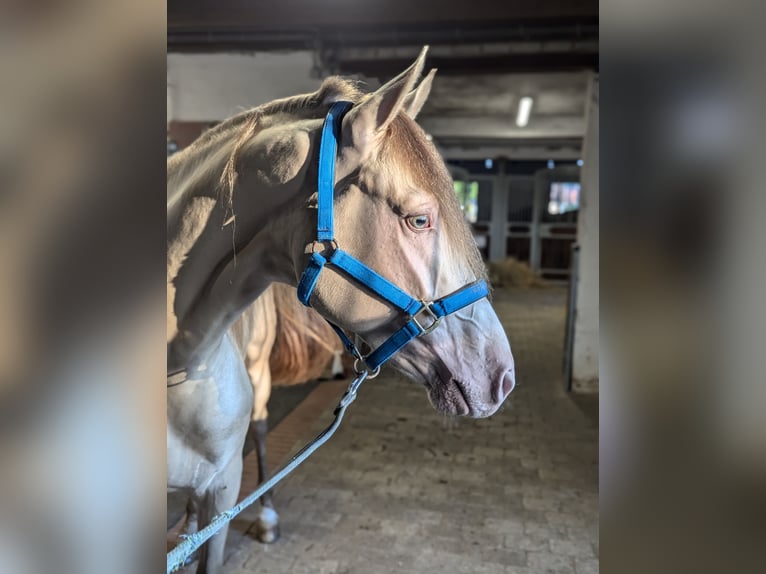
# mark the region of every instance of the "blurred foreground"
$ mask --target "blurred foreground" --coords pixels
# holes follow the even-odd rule
[[[140,2],[0,2],[0,97],[3,103],[0,120],[0,385],[0,572],[114,573],[157,572],[163,565],[164,479],[164,210],[164,48],[165,6]]]
[[[763,217],[765,210],[762,178],[764,76],[755,56],[764,52],[754,24],[764,17],[744,3],[680,2],[633,5],[602,2],[601,69],[602,234],[601,253],[601,457],[602,568],[604,572],[740,572],[763,571],[766,505],[766,381],[760,366],[766,325]]]

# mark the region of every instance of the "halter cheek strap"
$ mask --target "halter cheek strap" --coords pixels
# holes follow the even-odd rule
[[[425,335],[437,328],[442,318],[478,301],[488,295],[487,283],[482,280],[471,283],[445,297],[429,302],[414,298],[339,247],[335,247],[328,256],[317,253],[312,254],[298,285],[298,298],[305,306],[310,306],[310,299],[322,270],[328,265],[339,271],[348,278],[402,312],[406,318],[404,324],[376,349],[363,357],[354,344],[338,326],[330,323],[348,351],[364,363],[369,371],[375,371],[393,355],[414,338]],[[353,105],[349,102],[336,102],[330,109],[325,119],[320,142],[318,184],[318,209],[317,242],[326,242],[335,246],[333,213],[334,195],[334,171],[342,117]]]

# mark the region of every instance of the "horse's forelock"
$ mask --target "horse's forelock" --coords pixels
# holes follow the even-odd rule
[[[477,279],[486,279],[486,270],[455,193],[452,180],[442,158],[434,146],[426,139],[425,134],[411,118],[401,112],[388,126],[386,135],[381,142],[380,157],[381,162],[390,166],[390,172],[395,177],[406,177],[419,188],[434,195],[438,202],[443,227],[448,233],[451,246],[456,250],[456,254],[467,259],[471,269]]]

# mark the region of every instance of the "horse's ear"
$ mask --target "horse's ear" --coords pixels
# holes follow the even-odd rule
[[[421,82],[416,89],[410,92],[405,99],[404,110],[412,119],[415,119],[422,108],[430,93],[434,76],[437,70],[433,68]]]
[[[363,147],[371,143],[378,134],[382,133],[389,124],[404,107],[408,96],[420,76],[423,68],[428,46],[425,46],[414,63],[403,72],[364,99],[347,114],[343,121],[344,127],[350,129],[353,143],[355,147]]]

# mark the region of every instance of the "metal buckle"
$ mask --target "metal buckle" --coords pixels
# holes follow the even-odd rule
[[[422,336],[430,333],[438,326],[442,318],[436,315],[431,308],[432,302],[427,302],[423,300],[420,300],[423,306],[415,315],[411,316],[409,320],[413,321],[420,331],[418,336]],[[417,317],[421,312],[425,312],[430,316],[433,321],[428,327],[424,327],[418,320]]]

